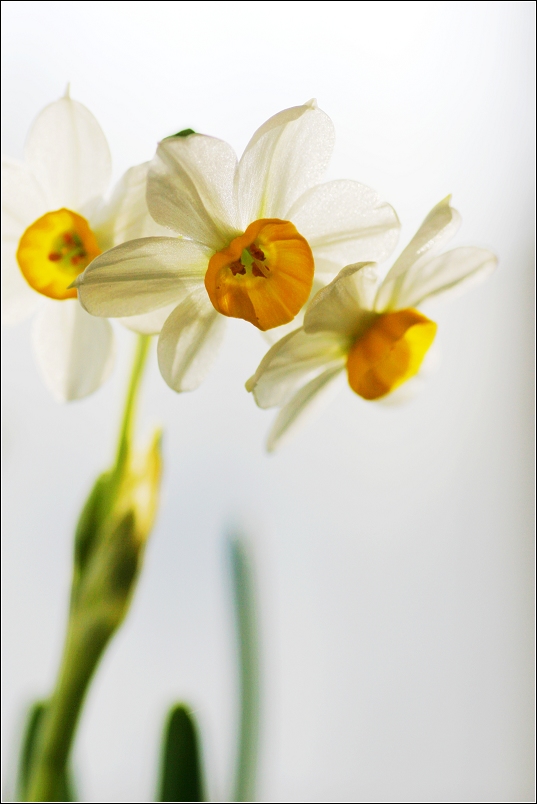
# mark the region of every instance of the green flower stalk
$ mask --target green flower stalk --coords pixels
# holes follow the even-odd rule
[[[238,640],[238,652],[240,703],[240,714],[236,773],[235,774],[233,802],[255,801],[258,756],[260,705],[260,666],[255,581],[252,558],[247,545],[239,535],[230,540],[230,553],[236,628]]]
[[[97,479],[80,516],[75,537],[74,566],[69,615],[64,651],[55,689],[41,719],[28,775],[26,801],[61,801],[67,764],[78,720],[89,683],[107,644],[126,616],[143,560],[144,549],[157,513],[161,473],[161,433],[157,432],[146,452],[135,452],[132,447],[132,434],[135,405],[150,342],[149,336],[140,336],[128,391],[115,465]]]

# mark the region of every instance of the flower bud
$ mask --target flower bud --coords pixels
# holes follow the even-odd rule
[[[109,636],[121,622],[126,613],[142,561],[144,548],[152,528],[157,510],[161,473],[161,433],[157,432],[147,452],[130,453],[122,469],[105,473],[98,478],[84,508],[78,524],[75,542],[75,573],[71,603],[71,613],[74,617],[79,612],[85,623],[99,621]]]

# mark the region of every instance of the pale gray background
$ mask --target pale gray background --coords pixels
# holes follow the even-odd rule
[[[110,141],[116,177],[128,166],[152,157],[157,140],[186,126],[224,138],[240,152],[255,129],[273,113],[315,97],[336,124],[337,144],[327,178],[352,178],[371,185],[395,206],[403,224],[403,245],[432,206],[451,191],[464,223],[454,243],[490,247],[500,255],[499,271],[489,282],[437,312],[443,362],[418,399],[400,410],[366,403],[346,389],[318,420],[273,458],[262,447],[273,414],[258,410],[241,386],[265,351],[264,341],[245,322],[233,322],[218,366],[198,392],[177,396],[163,384],[154,361],[145,388],[141,430],[160,422],[164,425],[166,470],[161,511],[130,617],[102,663],[89,697],[74,753],[81,794],[88,801],[144,801],[153,798],[159,735],[167,705],[178,697],[190,700],[201,720],[212,798],[227,799],[233,758],[235,680],[223,534],[228,522],[243,522],[258,552],[263,623],[265,701],[259,796],[267,801],[532,801],[532,727],[531,371],[533,256],[533,2],[70,2],[3,2],[4,153],[19,157],[31,119],[71,83],[71,94],[95,113]],[[4,451],[5,455],[4,586],[5,591],[4,750],[7,790],[12,782],[13,747],[26,703],[50,690],[58,659],[68,591],[72,528],[88,487],[110,458],[132,337],[121,330],[117,367],[111,381],[92,398],[61,408],[48,395],[33,364],[27,324],[5,334]]]

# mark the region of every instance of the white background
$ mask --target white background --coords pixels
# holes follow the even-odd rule
[[[89,696],[74,753],[81,797],[89,801],[145,801],[154,798],[159,736],[166,708],[176,699],[187,699],[200,716],[212,799],[227,799],[232,771],[236,691],[224,534],[232,523],[242,523],[256,545],[263,624],[264,707],[259,799],[272,801],[531,801],[532,564],[531,533],[531,328],[533,269],[533,2],[3,2],[4,152],[19,158],[31,119],[71,83],[71,94],[94,112],[110,141],[116,174],[152,156],[157,139],[186,127],[222,137],[240,152],[255,129],[273,113],[315,97],[336,124],[337,143],[327,178],[352,178],[373,186],[399,212],[404,245],[433,205],[450,192],[464,224],[454,243],[491,247],[499,256],[499,270],[489,282],[437,312],[443,361],[421,395],[405,408],[368,404],[345,388],[333,404],[278,455],[267,457],[262,447],[273,413],[258,410],[242,385],[264,353],[265,343],[246,322],[233,321],[217,368],[199,391],[178,397],[163,382],[153,361],[145,386],[141,431],[164,424],[166,470],[161,510],[129,619],[105,656]],[[92,398],[58,407],[42,385],[31,355],[29,323],[4,334],[4,607],[4,789],[12,789],[14,752],[25,705],[50,689],[58,660],[68,592],[72,530],[84,496],[110,457],[133,338],[121,329],[116,370],[111,381]]]

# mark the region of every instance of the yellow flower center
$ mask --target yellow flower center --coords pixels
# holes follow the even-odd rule
[[[347,371],[349,384],[356,393],[367,400],[374,400],[389,394],[417,373],[425,356],[435,337],[437,325],[414,309],[410,308],[380,315],[364,334],[353,345],[347,358]]]
[[[68,287],[94,258],[101,253],[96,239],[85,218],[70,210],[64,208],[46,214],[30,225],[25,231],[20,239],[17,254],[17,260],[22,274],[33,289],[44,295],[57,300],[76,298],[78,290]]]
[[[308,299],[313,282],[314,260],[309,244],[297,231],[292,223],[276,219],[261,219],[250,224],[244,234],[234,239],[228,247],[217,253],[210,259],[205,278],[205,286],[211,301],[216,310],[224,315],[245,319],[264,331],[289,322],[294,318]]]

